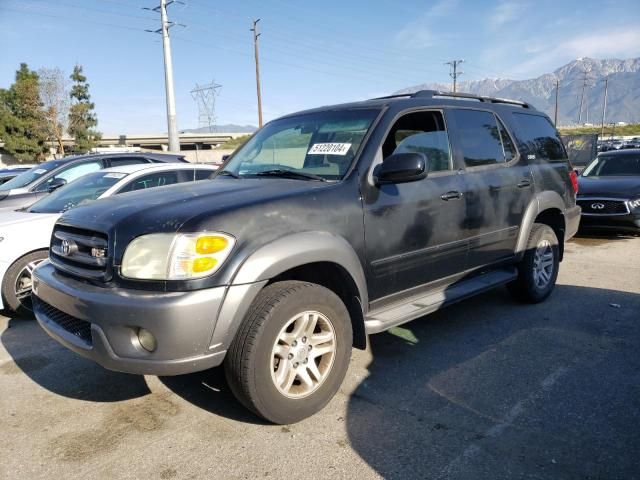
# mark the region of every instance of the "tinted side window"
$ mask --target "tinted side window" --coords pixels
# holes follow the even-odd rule
[[[195,172],[195,180],[200,180],[209,179],[214,172],[210,170],[204,170],[196,169]]]
[[[472,167],[502,163],[506,161],[496,118],[492,112],[462,109],[451,109],[451,114],[456,125],[457,133],[456,137],[460,145],[466,167]]]
[[[164,172],[159,172],[145,175],[136,179],[121,189],[118,193],[141,190],[179,183],[178,172],[174,171],[168,171]]]
[[[139,157],[121,157],[117,158],[110,158],[109,161],[111,166],[114,167],[133,164],[142,164],[151,163],[147,159]]]
[[[519,127],[520,134],[529,151],[529,155],[534,154],[539,159],[562,161],[567,159],[566,153],[563,145],[556,130],[551,123],[546,117],[538,115],[514,113],[513,117]]]
[[[60,178],[66,180],[67,183],[71,183],[74,180],[88,173],[94,172],[103,169],[102,161],[91,161],[72,165],[63,169],[36,187],[36,191],[47,191],[50,184],[56,179]]]
[[[383,145],[383,159],[394,153],[407,153],[412,152],[425,154],[429,161],[429,171],[443,171],[451,169],[451,154],[448,136],[444,125],[444,121],[441,112],[418,112],[405,115],[394,124]]]
[[[503,146],[506,162],[509,162],[514,159],[517,155],[517,151],[504,125],[500,119],[498,119],[499,131]]]

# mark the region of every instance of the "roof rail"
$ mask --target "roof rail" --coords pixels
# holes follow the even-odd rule
[[[482,102],[506,104],[515,105],[530,109],[535,109],[530,104],[521,101],[506,99],[482,96],[465,93],[451,92],[444,92],[433,90],[420,90],[410,95],[411,98],[422,97],[432,98],[435,97],[443,97],[478,100]]]

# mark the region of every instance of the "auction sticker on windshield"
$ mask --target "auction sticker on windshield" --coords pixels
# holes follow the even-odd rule
[[[352,144],[350,143],[317,143],[312,146],[308,152],[308,154],[319,154],[323,155],[328,154],[335,155],[339,155],[343,156],[347,154]]]

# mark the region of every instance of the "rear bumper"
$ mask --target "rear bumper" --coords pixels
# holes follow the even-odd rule
[[[227,287],[221,287],[189,292],[152,292],[137,290],[113,289],[95,286],[61,275],[47,261],[34,271],[34,312],[39,323],[48,334],[71,350],[98,363],[108,369],[137,374],[174,375],[203,370],[219,365],[224,358],[226,352],[221,345],[209,346],[218,315]],[[152,353],[142,347],[138,339],[139,328],[147,329],[156,339],[157,347]]]
[[[565,211],[565,241],[571,239],[578,231],[580,225],[581,219],[581,210],[580,206],[575,206],[570,208]]]

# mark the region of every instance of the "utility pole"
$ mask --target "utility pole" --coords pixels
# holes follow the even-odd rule
[[[160,0],[160,5],[152,9],[144,7],[144,9],[159,12],[161,19],[161,28],[155,31],[145,30],[153,33],[158,33],[162,35],[164,59],[166,99],[167,119],[169,151],[180,152],[180,147],[177,124],[172,61],[171,48],[169,34],[169,29],[175,25],[186,26],[168,20],[167,11],[167,7],[174,3],[184,3],[178,0]]]
[[[608,76],[604,79],[605,84],[604,95],[603,108],[601,124],[601,138],[604,138],[604,128],[606,116],[607,99],[608,89]]]
[[[583,79],[582,91],[580,99],[579,116],[578,121],[578,125],[581,125],[582,121],[582,112],[583,108],[585,91],[588,86],[590,87],[594,85],[589,83],[589,80],[592,80],[592,78],[588,76],[590,70],[585,68],[583,71],[584,74]]]
[[[559,89],[559,80],[560,79],[556,78],[556,82],[555,103],[555,109],[554,120],[554,124],[557,128],[558,122],[558,109]]]
[[[453,80],[453,92],[456,93],[457,91],[457,78],[465,72],[457,70],[459,65],[465,61],[461,59],[458,60],[453,60],[449,62],[445,62],[445,65],[450,65],[451,69],[450,74]]]
[[[249,30],[253,32],[254,51],[255,59],[255,65],[256,85],[257,93],[258,115],[258,125],[260,129],[263,125],[262,107],[261,96],[260,71],[259,68],[259,51],[258,38],[261,34],[257,31],[257,25],[260,20],[260,19],[253,20],[253,27]]]

